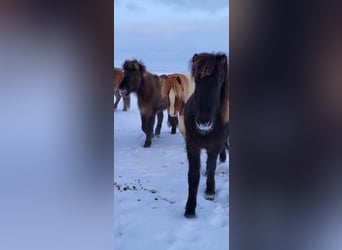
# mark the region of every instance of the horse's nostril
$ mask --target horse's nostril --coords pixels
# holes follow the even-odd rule
[[[122,95],[125,95],[127,93],[127,89],[123,88],[121,89],[119,89],[119,93]]]
[[[211,120],[203,121],[197,120],[196,122],[196,126],[199,130],[204,132],[212,130],[213,126],[213,124]]]

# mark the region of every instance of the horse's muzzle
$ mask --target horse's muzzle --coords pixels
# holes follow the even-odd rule
[[[201,120],[201,122],[197,120],[196,122],[196,126],[199,131],[203,133],[207,133],[211,131],[213,128],[213,122],[211,120],[203,122]]]
[[[119,92],[121,96],[126,96],[127,92],[128,92],[127,89],[123,88],[124,89],[119,89]]]

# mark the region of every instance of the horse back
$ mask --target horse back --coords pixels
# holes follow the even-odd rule
[[[167,108],[167,97],[162,97],[162,80],[157,75],[149,73],[150,72],[145,72],[143,76],[143,85],[140,92],[138,92],[138,103],[140,111],[144,114],[148,115],[152,115],[158,112]]]
[[[117,90],[119,87],[124,77],[124,75],[123,71],[122,71],[118,69],[114,68],[114,90]]]

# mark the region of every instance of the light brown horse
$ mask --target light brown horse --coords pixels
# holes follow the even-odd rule
[[[124,77],[124,72],[117,68],[114,68],[114,94],[116,99],[114,105],[114,110],[118,109],[117,108],[117,106],[121,98],[121,95],[119,91],[119,87]],[[124,105],[123,110],[123,111],[127,111],[130,106],[130,95],[126,95],[128,96],[122,96]]]
[[[169,101],[168,104],[168,124],[172,127],[171,134],[175,134],[178,123],[178,114],[179,116],[179,129],[184,139],[186,135],[185,133],[184,118],[184,108],[185,104],[194,91],[195,85],[193,81],[190,77],[183,74],[176,73],[174,74],[170,74],[163,77],[162,95],[167,96]]]

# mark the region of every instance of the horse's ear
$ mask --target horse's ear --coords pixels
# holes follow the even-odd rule
[[[222,55],[220,58],[220,63],[223,65],[227,64],[227,59],[226,55]]]
[[[146,69],[145,65],[141,62],[138,63],[140,73],[141,72],[145,72],[146,70]]]
[[[125,61],[122,66],[123,69],[125,70],[127,67],[127,61]]]
[[[198,55],[199,54],[195,53],[192,58],[192,62],[194,62],[196,59]]]

